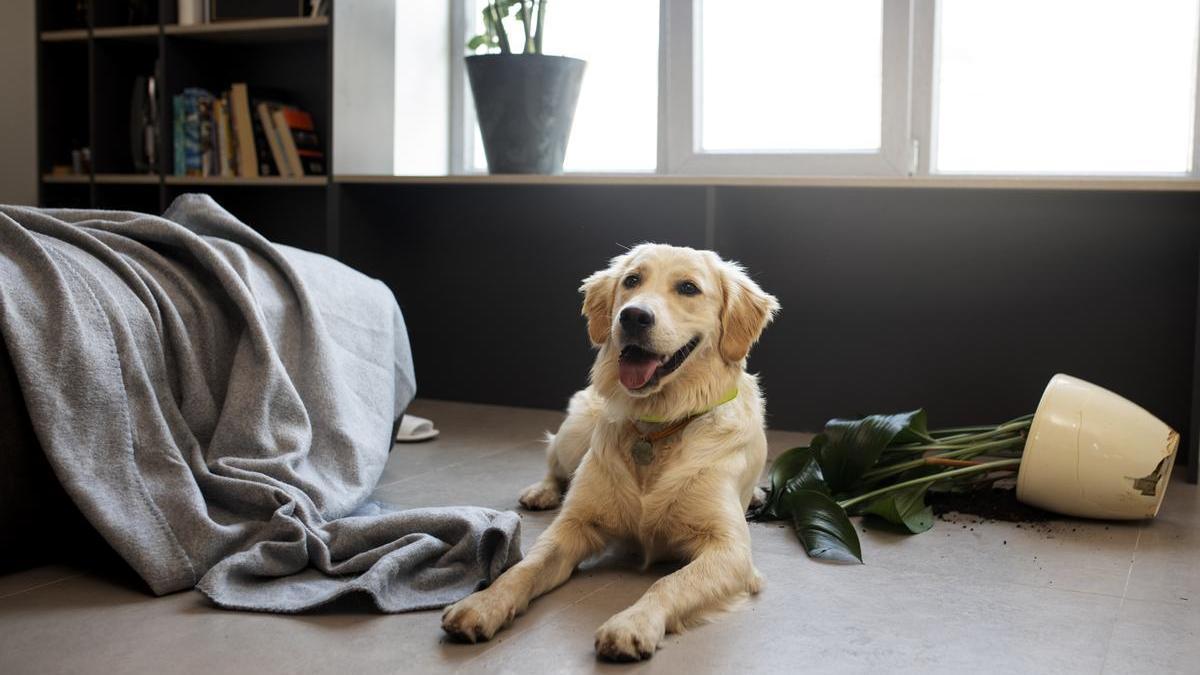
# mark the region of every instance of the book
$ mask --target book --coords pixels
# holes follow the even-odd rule
[[[192,93],[195,99],[197,132],[197,152],[199,159],[199,176],[213,176],[216,168],[213,116],[213,96],[205,90],[196,90]]]
[[[290,106],[284,106],[274,113],[274,122],[279,131],[285,155],[292,173],[297,176],[325,174],[325,160],[311,115],[303,110]]]
[[[259,169],[255,144],[254,127],[251,113],[248,89],[246,83],[232,83],[230,91],[230,103],[233,132],[236,143],[237,175],[244,177],[259,177]]]
[[[172,100],[172,135],[173,157],[173,174],[177,176],[183,176],[186,172],[184,141],[185,107],[183,95],[173,95]]]
[[[236,175],[232,128],[230,122],[228,93],[226,92],[217,99],[215,108],[216,112],[216,123],[218,139],[218,158],[219,170],[216,175],[223,177],[232,177]]]
[[[188,88],[184,90],[183,96],[184,108],[183,137],[184,159],[184,175],[191,176],[202,176],[200,140],[200,126],[196,90]]]
[[[252,124],[255,158],[260,176],[267,176],[282,175],[272,156],[265,129],[258,115],[253,115]]]
[[[280,104],[267,101],[258,101],[255,106],[270,152],[273,161],[279,175],[285,177],[293,175],[285,158],[281,144],[281,139],[273,120],[273,112],[279,108]]]

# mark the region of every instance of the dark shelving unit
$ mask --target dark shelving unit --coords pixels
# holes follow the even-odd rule
[[[256,90],[280,96],[311,113],[324,147],[327,165],[332,167],[332,17],[282,18],[232,21],[178,26],[176,0],[38,0],[39,204],[46,207],[97,208],[161,213],[180,193],[209,193],[236,216],[272,240],[320,252],[336,254],[336,228],[329,221],[334,209],[333,186],[328,176],[251,178],[179,177],[173,175],[172,97],[187,87],[204,87],[215,93],[227,89],[232,82],[246,82],[253,96]],[[158,163],[149,173],[136,171],[130,140],[131,99],[136,77],[154,75],[157,83]],[[71,165],[72,149],[90,147],[92,165],[82,174],[51,174],[54,165]]]

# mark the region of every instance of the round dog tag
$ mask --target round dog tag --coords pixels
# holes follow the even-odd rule
[[[651,463],[654,457],[653,446],[647,439],[639,439],[632,445],[632,455],[636,463],[640,465],[646,465]]]

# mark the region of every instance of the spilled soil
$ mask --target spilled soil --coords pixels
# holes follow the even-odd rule
[[[978,516],[982,521],[997,521],[1019,523],[1040,523],[1059,518],[1055,514],[1025,504],[1017,500],[1015,489],[994,487],[964,492],[927,492],[926,502],[932,507],[934,514],[943,520],[949,520],[956,522],[951,514]]]

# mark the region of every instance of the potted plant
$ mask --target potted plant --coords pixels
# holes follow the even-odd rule
[[[928,430],[924,410],[852,420],[833,419],[808,446],[794,448],[780,455],[772,465],[766,500],[749,515],[756,520],[789,520],[810,557],[847,562],[862,562],[861,548],[849,515],[874,515],[915,534],[933,527],[933,511],[925,502],[929,490],[970,491],[1016,474],[1017,498],[1034,506],[1081,518],[1134,519],[1154,517],[1162,502],[1178,444],[1178,434],[1144,409],[1103,388],[1060,373],[1051,379],[1035,413],[999,425]]]
[[[582,60],[543,54],[544,26],[547,0],[490,0],[482,12],[484,32],[470,40],[466,47],[473,52],[485,48],[487,53],[466,56],[466,64],[489,170],[493,173],[522,173],[557,174],[561,172],[586,63]],[[516,52],[505,21],[511,16],[521,27],[520,51]]]

